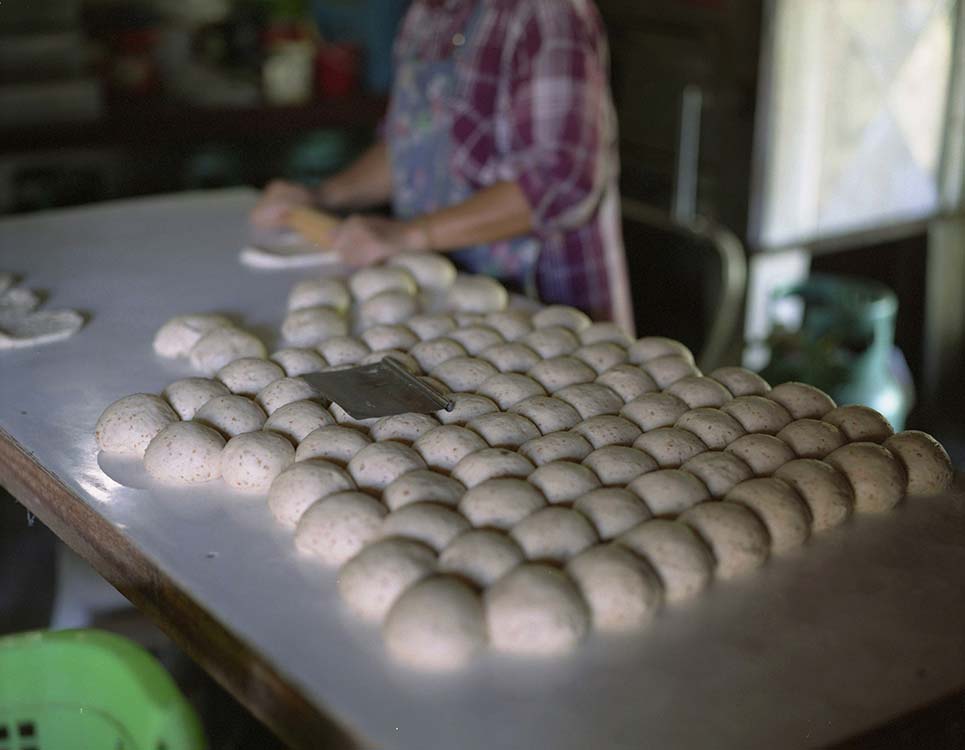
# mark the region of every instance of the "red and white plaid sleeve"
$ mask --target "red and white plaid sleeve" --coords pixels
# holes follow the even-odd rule
[[[610,112],[605,50],[601,50],[602,30],[577,12],[570,3],[560,3],[556,0],[544,0],[523,4],[525,9],[510,27],[518,31],[511,54],[509,129],[511,142],[508,168],[529,201],[537,231],[546,234],[567,230],[587,222],[601,201],[609,176],[607,167],[608,151],[606,118]]]

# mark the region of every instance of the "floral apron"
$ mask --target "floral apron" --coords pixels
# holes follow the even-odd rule
[[[476,190],[452,170],[452,98],[457,95],[459,56],[478,24],[481,11],[477,8],[470,17],[459,42],[454,37],[452,54],[440,60],[398,59],[385,131],[390,150],[393,182],[393,211],[398,218],[407,219],[464,202]],[[513,290],[536,296],[535,276],[540,244],[534,236],[522,236],[505,241],[469,247],[449,253],[449,257],[464,271],[496,277]]]

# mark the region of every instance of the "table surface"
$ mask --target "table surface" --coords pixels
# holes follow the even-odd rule
[[[244,218],[255,197],[250,191],[232,190],[123,202],[0,220],[0,269],[23,274],[26,285],[47,291],[49,307],[74,306],[91,316],[84,330],[66,343],[0,354],[0,481],[125,594],[151,616],[257,715],[296,748],[352,744],[420,748],[581,748],[696,747],[738,748],[816,746],[843,740],[965,687],[965,499],[959,494],[913,499],[887,515],[855,519],[737,581],[719,583],[693,602],[665,609],[645,631],[630,637],[593,636],[569,657],[546,662],[488,654],[455,676],[424,675],[396,666],[386,657],[378,632],[347,614],[335,594],[335,574],[295,554],[290,536],[273,521],[263,498],[232,493],[220,482],[184,490],[121,486],[101,470],[92,432],[103,407],[129,392],[159,392],[168,382],[191,373],[186,363],[158,360],[150,349],[154,331],[169,317],[184,312],[225,311],[275,344],[289,287],[308,272],[256,271],[236,262],[247,232]]]

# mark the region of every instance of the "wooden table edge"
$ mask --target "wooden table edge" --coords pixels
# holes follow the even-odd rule
[[[369,746],[362,739],[320,712],[290,683],[240,638],[213,617],[194,599],[178,589],[174,582],[117,529],[40,464],[8,433],[0,427],[0,484],[164,632],[222,686],[292,748],[352,748]]]

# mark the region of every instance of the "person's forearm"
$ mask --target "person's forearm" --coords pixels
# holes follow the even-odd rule
[[[390,201],[392,194],[392,176],[388,148],[384,141],[377,141],[348,167],[322,183],[318,191],[318,200],[322,207],[335,210],[344,209],[363,209],[386,204]]]
[[[513,182],[501,182],[479,191],[463,202],[435,212],[421,216],[409,222],[415,248],[443,252],[478,244],[487,244],[530,233],[533,224],[532,211],[522,190]]]

